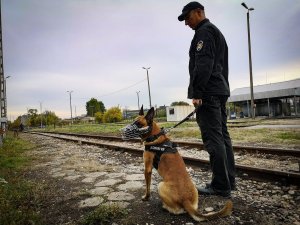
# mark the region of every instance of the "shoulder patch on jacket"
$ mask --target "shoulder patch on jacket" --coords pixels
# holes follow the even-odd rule
[[[202,49],[203,45],[203,41],[202,40],[198,42],[196,46],[196,50],[199,51]]]

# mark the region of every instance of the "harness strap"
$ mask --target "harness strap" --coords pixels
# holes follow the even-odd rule
[[[150,151],[155,153],[155,156],[153,160],[153,167],[156,169],[158,169],[158,165],[160,160],[161,155],[165,153],[176,153],[178,145],[170,141],[169,141],[162,143],[163,144],[149,146],[145,146],[145,151]],[[163,126],[158,134],[147,137],[145,141],[148,142],[152,142],[158,138],[159,138],[159,136],[163,135],[170,131],[171,129],[175,128],[184,122],[190,119],[197,111],[199,106],[195,107],[195,108],[193,112],[192,112],[182,120],[178,123],[173,126],[173,127],[166,129],[163,128]]]
[[[156,169],[158,169],[159,161],[160,163],[160,158],[163,154],[172,153],[176,153],[178,145],[170,141],[167,141],[163,143],[158,145],[145,146],[145,151],[150,151],[155,153],[155,155],[153,161],[153,167]]]

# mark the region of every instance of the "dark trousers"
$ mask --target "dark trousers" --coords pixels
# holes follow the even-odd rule
[[[227,129],[227,121],[226,106],[227,96],[207,96],[202,98],[202,104],[197,111],[196,118],[201,131],[201,134],[205,149],[207,150],[210,156],[210,165],[213,173],[212,178],[211,187],[216,191],[222,192],[226,192],[230,191],[235,188],[235,164],[232,145],[230,136]]]

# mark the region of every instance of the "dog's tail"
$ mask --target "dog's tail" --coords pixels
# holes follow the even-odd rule
[[[192,207],[192,206],[190,202],[186,202],[184,203],[184,207],[185,209],[194,220],[197,221],[201,222],[202,221],[210,220],[221,217],[230,216],[232,212],[233,204],[231,200],[228,200],[225,204],[225,205],[220,211],[207,213],[208,214],[202,214]]]

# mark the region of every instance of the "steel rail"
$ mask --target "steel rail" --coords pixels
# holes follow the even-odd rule
[[[264,181],[273,181],[280,182],[284,184],[292,184],[300,186],[300,173],[280,171],[278,170],[273,170],[254,167],[241,165],[236,163],[236,169],[242,178],[245,176],[249,179],[253,178],[254,179]],[[52,136],[57,134],[46,132],[41,133],[39,132],[27,132],[31,133],[51,137],[67,141],[76,142],[81,144],[92,145],[105,148],[112,149],[118,151],[122,151],[137,155],[142,157],[143,150],[137,148],[115,145],[116,144],[97,143],[92,141],[84,140],[79,140],[71,139],[66,137]],[[208,160],[189,158],[191,157],[183,157],[186,164],[191,166],[203,168],[209,168],[209,162]],[[65,135],[61,133],[57,135]]]
[[[236,152],[242,152],[244,151],[248,153],[254,153],[252,154],[260,153],[276,155],[281,156],[289,156],[300,157],[300,149],[288,149],[274,148],[258,147],[242,146],[234,145],[232,149]],[[123,141],[121,137],[115,136],[94,135],[90,134],[64,133],[66,132],[47,132],[45,133],[59,134],[73,136],[83,137],[88,138],[103,139],[119,141]],[[178,146],[185,147],[192,147],[201,149],[205,149],[203,143],[199,142],[176,141],[174,141],[174,142],[178,144],[180,145]],[[132,139],[131,142],[140,142],[140,139]]]

